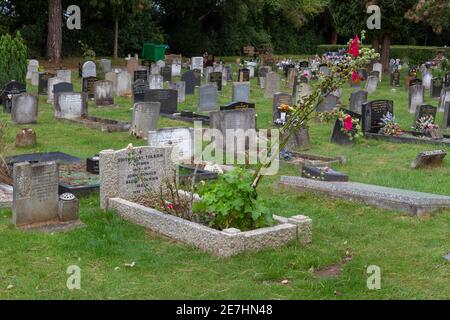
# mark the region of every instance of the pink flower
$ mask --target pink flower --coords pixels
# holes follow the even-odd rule
[[[353,128],[353,120],[351,116],[349,115],[347,115],[344,120],[344,129],[347,131],[351,131]]]
[[[171,210],[175,209],[174,208],[173,204],[168,204],[167,207],[167,209]]]
[[[357,34],[351,43],[348,50],[349,54],[356,58],[359,56],[359,36],[358,38]]]

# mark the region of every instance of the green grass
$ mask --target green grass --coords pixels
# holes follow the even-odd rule
[[[11,210],[0,210],[0,299],[276,299],[450,299],[450,264],[441,257],[450,251],[450,213],[444,210],[432,217],[416,218],[405,216],[398,212],[382,210],[357,203],[339,200],[278,187],[279,176],[265,178],[258,190],[260,197],[275,214],[288,217],[299,214],[310,216],[314,224],[313,243],[305,247],[295,244],[274,250],[244,254],[228,259],[222,259],[151,233],[140,227],[127,223],[113,213],[100,210],[98,196],[81,199],[80,214],[86,228],[63,234],[44,234],[19,231],[12,226]],[[408,167],[419,151],[435,149],[437,146],[397,144],[368,140],[352,147],[347,147],[330,144],[331,124],[311,123],[312,146],[307,152],[329,156],[346,155],[349,163],[335,167],[349,174],[351,180],[393,187],[450,195],[450,168],[448,158],[441,169],[412,170]],[[22,126],[9,126],[8,141],[11,145],[10,154],[49,151],[60,151],[85,158],[105,149],[121,149],[131,142],[141,146],[146,142],[133,140],[127,133],[106,133],[54,120],[52,107],[40,96],[38,124],[29,126],[37,130],[38,146],[25,149],[14,149],[14,137]],[[411,126],[413,118],[407,111],[407,94],[401,87],[394,94],[385,78],[376,94],[370,95],[370,99],[386,98],[395,100],[395,115],[405,128]],[[130,121],[132,105],[130,99],[116,98],[117,108],[95,108],[90,101],[89,114]],[[251,96],[257,107],[259,128],[270,128],[272,102],[264,97],[253,79]],[[324,279],[316,279],[312,271],[338,263],[348,252],[354,258],[345,265],[340,276]],[[81,267],[81,291],[69,291],[66,287],[66,268],[72,264]],[[370,291],[366,286],[368,265],[377,265],[381,268],[382,290]],[[299,175],[299,167],[283,163],[279,174]],[[197,96],[188,96],[187,101],[178,107],[195,111]],[[230,83],[219,95],[219,103],[229,102],[231,95]],[[159,127],[190,125],[161,118]],[[351,91],[347,85],[342,102],[347,102]],[[80,90],[80,80],[74,75],[75,89]],[[289,285],[280,284],[283,279],[289,279]],[[426,99],[433,105],[437,105],[437,100]],[[9,119],[9,115],[1,114],[0,119]],[[124,265],[135,261],[134,268]],[[29,86],[29,91],[36,92],[36,88]],[[443,120],[440,113],[438,123]]]

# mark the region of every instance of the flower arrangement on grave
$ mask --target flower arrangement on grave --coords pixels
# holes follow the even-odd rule
[[[275,125],[279,126],[283,126],[286,123],[287,119],[289,116],[294,110],[294,108],[286,104],[282,104],[276,109],[278,109],[280,117],[275,120]]]
[[[391,113],[389,112],[381,118],[381,122],[379,123],[382,127],[379,132],[381,134],[391,136],[400,136],[404,134],[404,132],[400,125],[396,122],[395,116]]]
[[[324,112],[318,114],[319,121],[328,123],[336,119],[340,122],[341,132],[348,136],[349,141],[359,141],[363,136],[361,124],[359,118],[354,118],[350,115],[343,111],[338,108],[334,108],[332,111]]]
[[[428,134],[430,130],[437,129],[439,129],[439,126],[434,123],[434,117],[430,115],[426,116],[424,116],[417,120],[416,125],[416,130],[422,132],[426,135]]]

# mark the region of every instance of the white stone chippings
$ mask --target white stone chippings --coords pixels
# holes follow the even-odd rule
[[[119,198],[111,198],[109,201],[109,208],[115,211],[125,219],[131,222],[145,227],[153,231],[209,252],[221,257],[229,257],[245,251],[256,251],[268,248],[274,248],[282,246],[292,241],[297,240],[300,229],[302,233],[301,238],[301,243],[309,243],[307,239],[311,239],[311,220],[306,217],[302,218],[296,218],[294,223],[282,223],[273,227],[269,227],[246,232],[242,232],[237,229],[228,229],[223,231],[219,231],[200,224],[196,223],[177,217]],[[280,217],[274,216],[277,221],[285,219]]]

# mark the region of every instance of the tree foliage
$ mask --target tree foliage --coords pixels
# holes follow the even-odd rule
[[[14,37],[9,34],[2,35],[0,38],[0,87],[3,87],[8,81],[14,80],[25,83],[26,74],[27,66],[27,48],[19,31]]]

